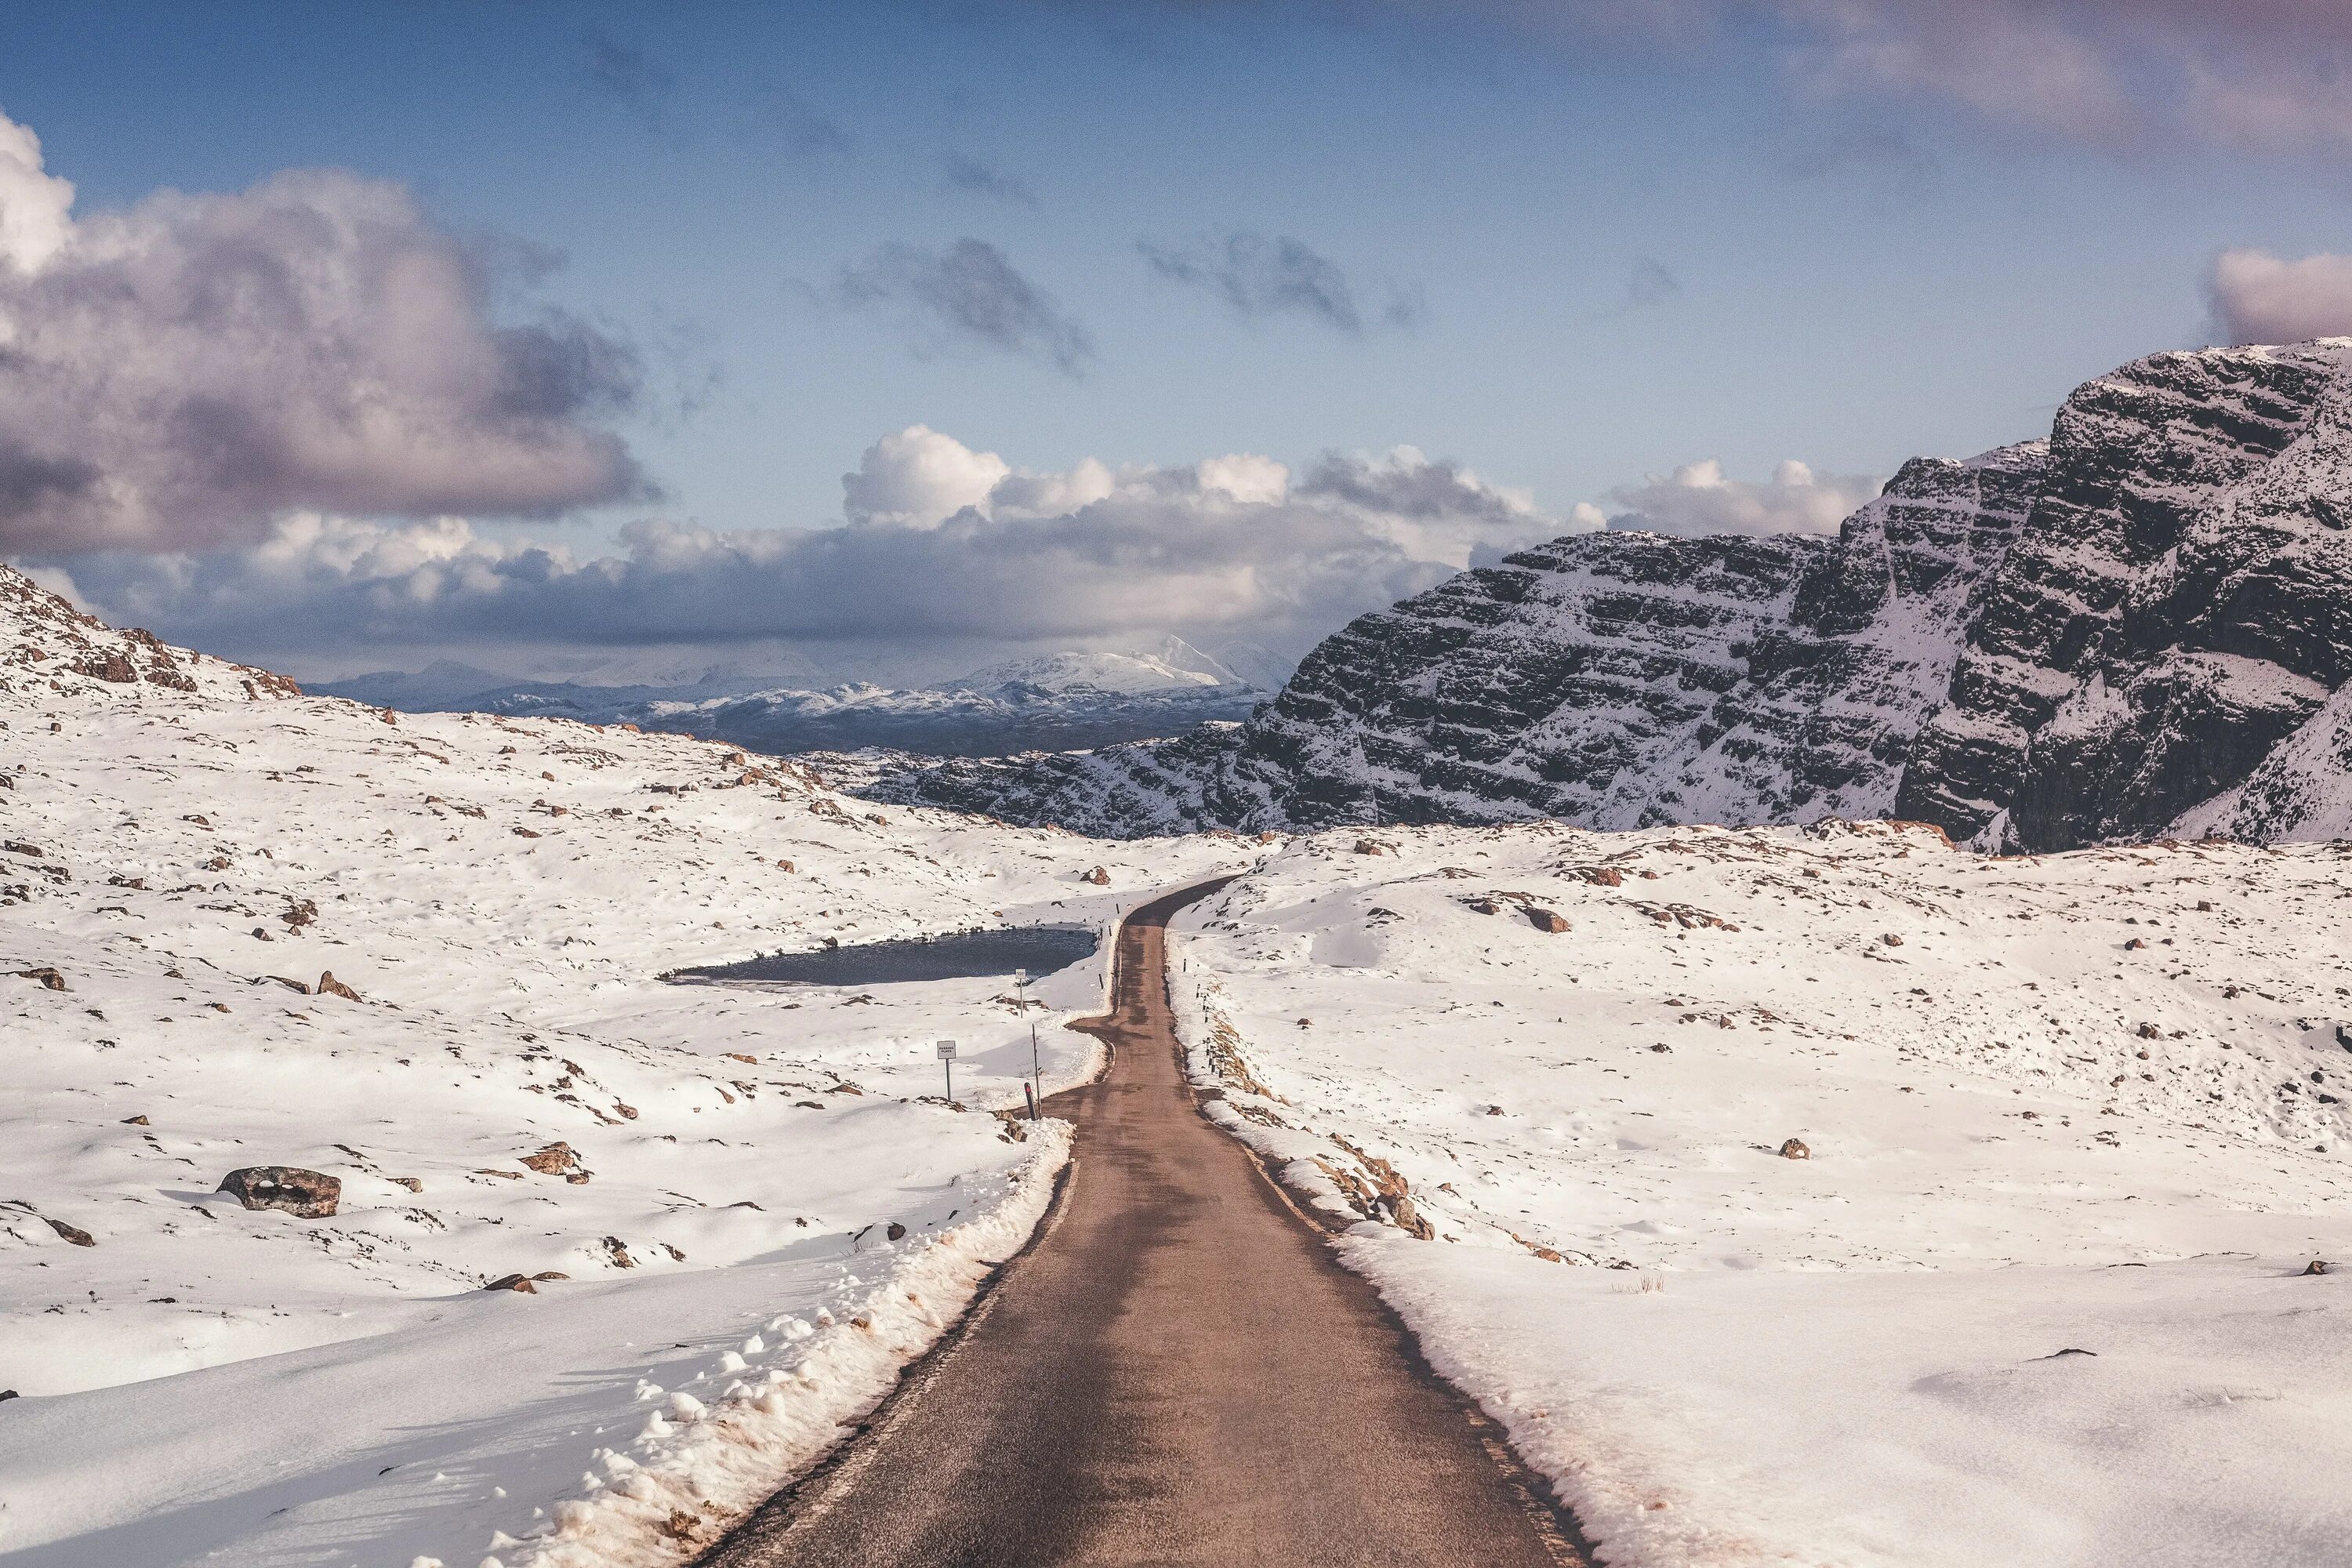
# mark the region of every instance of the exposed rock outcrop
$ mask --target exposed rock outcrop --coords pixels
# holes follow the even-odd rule
[[[1605,830],[1696,821],[1747,824],[1894,816],[1927,822],[1982,849],[2034,851],[2206,830],[2261,839],[2352,834],[2352,340],[2155,354],[2084,384],[2063,402],[2049,437],[1965,460],[1915,459],[1832,538],[1683,538],[1611,531],[1564,537],[1355,621],[1314,649],[1283,692],[1244,724],[1095,752],[953,763],[873,757],[845,763],[843,781],[881,798],[943,805],[1119,837],[1191,829],[1493,821],[1543,816]]]

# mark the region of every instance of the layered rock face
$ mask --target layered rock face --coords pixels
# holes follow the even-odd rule
[[[2150,356],[2076,390],[2057,415],[2042,494],[1972,624],[1945,704],[1920,737],[1895,807],[1992,848],[2052,849],[2160,832],[2189,809],[2243,782],[2352,672],[2352,389],[2346,374],[2352,342],[2330,340],[2285,349],[2215,350]]]
[[[2197,828],[2263,837],[2312,833],[2352,810],[2341,776],[2352,750],[2352,710],[2328,701],[2352,668],[2352,340],[2153,355],[2077,389],[2048,437],[1961,460],[1915,459],[1836,536],[1684,539],[1617,531],[1569,536],[1354,622],[1314,650],[1285,689],[1243,725],[1206,729],[1181,741],[959,765],[867,757],[851,768],[871,793],[1120,837],[1199,828],[1493,821],[1543,815],[1604,830],[1693,820],[1746,824],[1893,815],[1927,820],[1987,848],[2042,850]]]

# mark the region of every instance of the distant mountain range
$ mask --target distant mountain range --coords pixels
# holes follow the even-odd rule
[[[518,680],[453,661],[439,661],[417,672],[383,671],[311,687],[322,693],[412,711],[478,711],[638,726],[705,736],[771,753],[877,748],[926,756],[975,756],[1100,747],[1188,732],[1204,722],[1244,719],[1269,693],[1177,637],[1149,652],[1065,652],[1002,662],[935,686],[909,689],[856,683],[821,690],[773,686],[719,672],[675,685],[618,685]]]
[[[2352,339],[2154,354],[2083,385],[2063,402],[2048,437],[1961,460],[1916,458],[1832,536],[1673,538],[1626,531],[1572,534],[1359,619],[1316,647],[1276,697],[1246,719],[1171,739],[1021,757],[826,759],[830,776],[877,799],[942,805],[1115,837],[1192,830],[1553,818],[1606,830],[1694,821],[1747,824],[1894,816],[1921,819],[1990,851],[2032,851],[2206,831],[2259,839],[2352,835]]]

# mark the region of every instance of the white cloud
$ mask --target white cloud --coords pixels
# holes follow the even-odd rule
[[[453,518],[396,524],[304,512],[279,518],[268,540],[252,549],[153,556],[112,552],[71,557],[77,581],[106,612],[230,654],[503,643],[536,648],[797,641],[1138,643],[1171,632],[1298,652],[1346,619],[1433,584],[1481,547],[1509,549],[1563,531],[1526,497],[1405,447],[1380,458],[1327,457],[1300,485],[1273,458],[1242,453],[1174,468],[1084,461],[1058,473],[1023,471],[919,425],[878,440],[845,483],[845,527],[724,532],[664,521],[632,525],[616,553],[588,557],[541,541],[490,537]]]
[[[71,186],[44,173],[38,142],[25,128],[0,118],[0,548],[47,552],[100,547],[174,550],[255,538],[273,513],[302,507],[403,514],[542,515],[644,489],[622,443],[594,422],[635,395],[639,367],[628,349],[578,321],[552,315],[526,326],[499,326],[488,316],[488,279],[477,258],[429,224],[403,188],[334,172],[286,172],[236,195],[159,193],[121,212],[74,218]]]
[[[883,437],[865,452],[858,471],[844,475],[845,511],[850,521],[934,526],[964,508],[981,506],[1012,469],[997,454],[974,451],[955,439],[919,424]]]
[[[1409,555],[1461,568],[1576,529],[1538,510],[1528,490],[1494,486],[1452,461],[1433,461],[1412,446],[1400,446],[1381,458],[1330,453],[1297,489],[1300,497],[1347,507]]]
[[[66,242],[75,188],[66,180],[46,173],[39,140],[29,128],[16,123],[0,113],[0,266],[12,266],[24,273],[37,270],[51,259]]]
[[[2224,252],[2214,264],[2209,289],[2218,329],[2233,343],[2289,343],[2317,337],[2352,334],[2352,256],[2324,253],[2289,261],[2258,249],[2240,248]]]
[[[1863,476],[1816,475],[1807,464],[1791,458],[1778,465],[1769,479],[1759,482],[1727,479],[1718,459],[1707,458],[1684,465],[1664,477],[1651,475],[1641,484],[1615,489],[1607,494],[1609,527],[1691,536],[1723,533],[1759,534],[1788,532],[1834,533],[1846,515],[1877,495],[1884,481]],[[1579,506],[1578,516],[1600,510]]]

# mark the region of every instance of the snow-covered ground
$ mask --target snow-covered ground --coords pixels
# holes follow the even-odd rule
[[[1484,1402],[1576,1509],[1609,1565],[2344,1563],[2352,1548],[2352,1058],[2336,1028],[2352,1011],[2342,940],[2352,872],[2347,847],[2182,843],[1998,860],[1951,851],[1932,828],[1831,825],[1809,831],[1687,828],[1602,836],[1551,827],[1353,831],[1303,839],[1178,923],[1174,994],[1198,1076],[1223,1092],[1217,1113],[1349,1229],[1340,1248],[1402,1311],[1439,1368]]]
[[[664,984],[660,972],[786,948],[973,927],[1109,921],[1152,890],[1233,869],[1251,874],[1178,922],[1174,999],[1216,1114],[1349,1230],[1339,1245],[1578,1510],[1609,1565],[2341,1563],[2352,1557],[2352,977],[2339,957],[2352,850],[2183,842],[2033,859],[1979,859],[1916,827],[1356,830],[1261,847],[1223,836],[1118,844],[842,798],[804,771],[697,740],[551,721],[384,714],[97,626],[0,568],[0,1563],[11,1568],[674,1563],[837,1436],[1032,1230],[1066,1152],[1060,1128],[1010,1125],[1029,1035],[1000,981],[788,991]],[[1093,1042],[1059,1026],[1099,1005],[1108,951],[1038,986],[1049,1089],[1091,1070]],[[342,1183],[333,1218],[247,1210],[215,1187],[233,1168],[294,1164]],[[961,1041],[956,1108],[942,1099],[932,1040]]]
[[[994,925],[1108,921],[1150,889],[1245,865],[1258,848],[1227,838],[1113,845],[842,799],[797,769],[682,737],[473,716],[392,716],[98,626],[0,568],[0,1562],[112,1568],[171,1564],[600,1564],[676,1561],[839,1434],[1030,1232],[1066,1152],[1064,1128],[1009,1126],[1030,1037],[1001,980],[791,992],[664,984],[660,972],[780,949]],[[1108,950],[1037,986],[1048,1090],[1091,1070],[1095,1043],[1060,1025],[1100,1006]],[[215,1187],[231,1170],[271,1163],[324,1172],[342,1184],[333,1218],[247,1210]],[[942,1099],[937,1038],[961,1041],[956,1108]],[[511,1273],[541,1277],[532,1294],[480,1288]]]

